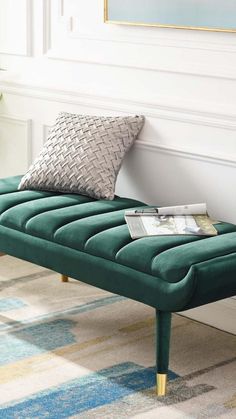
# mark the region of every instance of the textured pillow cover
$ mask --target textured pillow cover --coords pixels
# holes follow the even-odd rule
[[[29,189],[75,193],[86,195],[98,199],[102,198],[111,200],[114,198],[114,194],[116,179],[126,152],[128,151],[142,128],[144,123],[144,116],[113,117],[95,116],[72,114],[64,112],[59,114],[46,142],[41,152],[22,179],[19,185],[18,190]]]

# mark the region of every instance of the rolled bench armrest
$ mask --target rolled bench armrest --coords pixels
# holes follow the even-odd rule
[[[230,253],[230,254],[222,256],[202,262],[192,267],[192,281],[194,278],[195,288],[191,298],[181,311],[184,310],[196,307],[236,295],[236,253]]]
[[[236,232],[233,232],[209,238],[175,247],[163,252],[154,259],[153,264],[153,270],[157,276],[171,283],[177,282],[184,278],[188,273],[191,267],[203,262],[207,265],[208,263],[214,266],[214,260],[221,258],[221,269],[223,274],[224,269],[228,269],[228,260],[225,256],[231,255],[230,262],[230,267],[235,276],[235,283],[236,281]]]

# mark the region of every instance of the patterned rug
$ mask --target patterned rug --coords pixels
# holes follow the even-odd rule
[[[72,418],[100,418],[104,419],[139,418],[169,418],[173,419],[202,418],[236,418],[236,337],[178,315],[174,316],[173,323],[168,397],[158,399],[155,394],[154,325],[154,309],[141,304],[100,290],[77,281],[72,280],[68,283],[61,283],[58,274],[19,260],[4,255],[0,260],[0,338],[0,418],[17,419],[47,418],[51,419]]]

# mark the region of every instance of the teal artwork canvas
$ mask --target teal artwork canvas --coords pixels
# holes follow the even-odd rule
[[[105,22],[135,25],[140,25],[192,29],[196,29],[217,31],[236,32],[236,0],[127,0],[123,1],[115,0],[105,0]]]

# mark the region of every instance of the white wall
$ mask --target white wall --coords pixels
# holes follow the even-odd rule
[[[235,192],[236,154],[236,34],[219,33],[110,25],[103,23],[103,0],[10,0],[0,0],[0,20],[5,22],[0,31],[0,67],[9,71],[0,73],[0,88],[4,96],[0,103],[1,124],[0,139],[4,146],[0,153],[0,159],[8,159],[6,165],[13,174],[24,171],[30,159],[35,157],[43,144],[49,127],[60,110],[98,114],[144,114],[146,118],[145,128],[135,146],[127,158],[117,183],[117,193],[138,198],[152,204],[169,204],[206,201],[212,217],[236,223],[236,196]],[[23,163],[19,166],[14,163],[19,157],[19,144]],[[231,307],[236,305],[230,300]]]

